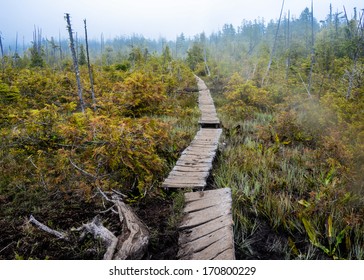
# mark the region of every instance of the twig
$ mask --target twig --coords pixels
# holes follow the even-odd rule
[[[93,175],[77,166],[71,159],[70,157],[69,160],[73,167],[75,168],[84,174],[96,180],[97,178],[97,176]]]
[[[110,202],[112,202],[114,201],[107,197],[107,196],[98,186],[97,189],[100,193],[105,199],[106,200]]]
[[[14,241],[13,241],[7,245],[2,249],[1,248],[0,253],[4,251],[5,250],[14,243],[16,242]]]
[[[105,210],[101,211],[99,211],[100,214],[104,214],[110,211],[116,214],[118,214],[118,212],[114,210],[115,205],[114,205],[109,208]]]
[[[304,86],[307,92],[309,97],[311,98],[312,97],[309,90],[306,85],[302,78],[302,77],[298,71],[296,71]]]
[[[128,196],[114,189],[112,189],[112,193],[113,192],[118,195],[119,195],[124,198],[128,198],[126,197]]]
[[[38,170],[40,169],[35,165],[35,164],[31,158],[31,157],[32,156],[28,157],[28,159],[33,166],[34,167]]]
[[[55,236],[60,239],[67,240],[69,239],[67,234],[57,231],[52,229],[35,219],[33,215],[30,215],[29,222],[33,224],[39,228],[40,229],[46,232]]]

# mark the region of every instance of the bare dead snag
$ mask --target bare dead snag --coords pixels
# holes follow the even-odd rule
[[[278,23],[276,31],[273,45],[272,50],[271,52],[269,61],[266,72],[262,79],[261,85],[264,86],[264,82],[269,73],[271,66],[274,54],[275,54],[276,46],[278,35],[279,30],[282,16],[282,14],[284,6],[285,0],[283,0],[282,3],[279,20]]]
[[[73,33],[70,20],[70,16],[67,12],[65,15],[65,19],[67,23],[67,28],[69,35],[70,44],[70,48],[72,56],[75,74],[77,83],[79,100],[80,100],[80,106],[83,114],[85,110],[85,106],[83,98],[82,88],[80,74],[75,47],[73,36]]]
[[[310,70],[308,80],[308,94],[310,98],[311,96],[312,78],[313,73],[313,69],[315,62],[315,58],[314,39],[314,26],[313,7],[313,0],[311,0],[311,42],[311,59]]]
[[[88,39],[87,28],[86,19],[84,19],[85,40],[86,46],[86,53],[88,70],[89,74],[90,84],[91,94],[93,105],[94,110],[96,110],[96,102],[94,88],[94,81],[92,73],[92,69],[91,69],[89,52]]]

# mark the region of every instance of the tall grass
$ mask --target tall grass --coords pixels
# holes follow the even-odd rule
[[[225,131],[223,138],[225,145],[219,157],[214,174],[214,181],[217,187],[231,187],[233,196],[233,213],[235,225],[234,231],[237,251],[240,258],[292,259],[362,259],[364,247],[363,199],[352,194],[342,172],[337,171],[334,165],[328,164],[319,157],[321,151],[302,142],[294,144],[280,140],[276,128],[274,115],[267,113],[256,113],[252,119],[233,121],[221,112]]]

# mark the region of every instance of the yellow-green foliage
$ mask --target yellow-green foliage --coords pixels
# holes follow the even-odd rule
[[[217,187],[232,187],[234,204],[235,238],[239,252],[245,257],[258,257],[257,247],[265,257],[272,254],[281,258],[334,258],[362,259],[364,255],[363,238],[364,227],[363,218],[363,132],[363,97],[360,93],[360,88],[355,88],[356,95],[348,99],[341,93],[331,93],[332,85],[323,88],[320,96],[313,95],[310,99],[305,92],[296,90],[299,85],[292,87],[290,92],[282,93],[280,98],[276,99],[276,90],[283,87],[275,83],[264,89],[258,88],[250,81],[245,81],[240,75],[235,73],[226,84],[222,105],[219,111],[225,130],[225,140],[226,146],[219,159],[219,163],[214,177]],[[340,91],[341,86],[335,90]]]
[[[225,98],[229,101],[226,105],[221,108],[221,112],[222,111],[226,113],[230,119],[236,120],[248,118],[255,112],[259,110],[263,111],[267,111],[271,110],[272,106],[272,102],[271,97],[265,89],[259,88],[251,81],[245,81],[238,73],[234,73],[231,77],[226,86],[224,94]]]
[[[2,184],[9,188],[23,187],[27,189],[43,188],[65,192],[69,190],[76,191],[82,196],[90,198],[96,186],[104,189],[117,188],[125,192],[136,192],[142,194],[154,190],[186,143],[184,137],[191,138],[193,134],[189,127],[174,129],[175,125],[182,124],[191,117],[197,121],[194,111],[195,103],[186,104],[185,99],[195,100],[195,96],[183,97],[183,88],[194,86],[195,80],[191,72],[181,62],[173,61],[163,64],[163,59],[154,57],[134,71],[125,72],[122,68],[110,66],[104,69],[94,70],[97,105],[96,112],[90,107],[91,99],[87,87],[89,82],[86,68],[81,68],[85,99],[87,108],[85,113],[79,112],[76,86],[71,72],[66,66],[65,70],[53,71],[47,68],[41,69],[10,69],[0,76],[0,102],[2,103],[0,132],[1,140],[1,160],[0,171]]]
[[[122,107],[121,110],[124,115],[128,116],[139,117],[148,114],[160,114],[163,110],[167,97],[165,87],[161,80],[154,79],[152,75],[141,71],[136,71],[126,78],[122,83],[116,84],[113,90],[115,93],[120,95],[119,103]]]

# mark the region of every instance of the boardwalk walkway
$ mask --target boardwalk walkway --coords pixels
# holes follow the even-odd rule
[[[173,169],[163,183],[161,187],[168,188],[174,188],[200,190],[196,192],[185,193],[185,204],[183,220],[179,227],[180,231],[178,258],[183,259],[198,259],[203,260],[224,259],[228,260],[235,259],[233,232],[233,223],[231,211],[232,204],[231,195],[231,191],[229,188],[203,191],[207,184],[207,179],[212,168],[212,164],[217,151],[219,139],[222,132],[213,101],[209,91],[203,80],[196,76],[199,92],[199,108],[201,112],[201,117],[199,121],[200,129],[191,143],[183,152]]]
[[[185,201],[184,216],[180,226],[179,245],[178,258],[182,259],[199,260],[230,260],[235,259],[233,228],[233,223],[231,209],[232,200],[231,197],[231,191],[228,187],[223,189],[219,189],[207,191],[185,193]]]
[[[190,188],[203,190],[206,186],[206,181],[212,168],[212,163],[215,156],[218,145],[218,141],[222,131],[221,129],[209,129],[201,128],[197,133],[190,146],[185,149],[167,178],[161,186],[165,188]]]
[[[212,97],[211,98],[210,92],[203,80],[196,76],[198,86],[199,90],[199,99],[198,97],[199,108],[201,112],[201,117],[199,121],[200,126],[203,128],[207,127],[214,128],[219,128],[220,126],[220,122],[217,116],[217,115]]]

